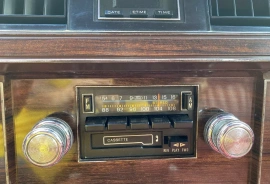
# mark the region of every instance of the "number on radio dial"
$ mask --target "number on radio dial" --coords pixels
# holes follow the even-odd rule
[[[154,110],[157,111],[162,111],[164,109],[161,107],[154,107]]]
[[[176,107],[174,106],[170,107],[168,107],[168,111],[176,111]]]
[[[162,95],[162,100],[167,100],[167,95]]]
[[[124,108],[117,108],[117,112],[123,112]]]
[[[143,112],[147,112],[151,110],[150,109],[149,107],[141,107],[141,111]]]
[[[131,112],[136,112],[136,107],[130,107],[129,110]]]
[[[102,112],[109,112],[109,108],[102,108]]]

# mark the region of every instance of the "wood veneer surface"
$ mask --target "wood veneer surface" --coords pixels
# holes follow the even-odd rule
[[[270,83],[269,79],[267,79],[266,84],[267,84],[266,88],[265,103],[265,112],[264,127],[264,131],[262,148],[263,150],[262,155],[262,159],[261,178],[261,183],[264,184],[270,183],[270,143]]]
[[[5,168],[5,164],[4,147],[4,142],[3,127],[2,112],[3,112],[1,107],[2,107],[1,103],[3,103],[3,99],[1,99],[2,91],[2,84],[0,80],[0,183],[5,183],[6,181]]]
[[[41,34],[23,35],[19,33],[16,36],[12,35],[3,35],[0,39],[0,43],[1,47],[0,52],[0,57],[7,58],[79,58],[100,57],[104,58],[109,57],[153,57],[206,56],[222,56],[226,55],[241,56],[270,56],[270,35],[246,35],[244,36],[238,35],[181,35],[181,34],[169,36],[150,34],[145,33],[136,36],[132,35],[110,34],[98,34],[100,35],[90,34],[60,34],[56,35],[50,34]]]
[[[62,161],[53,167],[49,168],[41,168],[34,166],[27,161],[22,154],[21,145],[23,139],[37,121],[56,111],[66,111],[76,116],[75,97],[74,85],[170,85],[193,84],[199,84],[199,111],[207,107],[216,107],[221,108],[234,114],[243,121],[253,126],[253,101],[255,85],[255,81],[253,77],[217,77],[209,78],[201,77],[187,78],[179,77],[176,75],[168,77],[160,75],[159,78],[125,78],[81,79],[63,79],[55,80],[51,79],[35,80],[12,80],[12,96],[14,100],[14,118],[17,179],[18,183],[118,183],[205,183],[248,183],[250,177],[251,159],[252,155],[251,153],[240,159],[233,160],[227,159],[210,149],[203,140],[202,133],[205,124],[200,120],[198,123],[198,158],[192,159],[148,159],[124,161],[113,161],[94,163],[77,163],[77,143],[76,139],[72,148]],[[76,130],[76,123],[70,125]]]

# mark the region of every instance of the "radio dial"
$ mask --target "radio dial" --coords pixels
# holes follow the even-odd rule
[[[27,135],[24,140],[23,145],[23,150],[26,157],[29,161],[35,165],[42,167],[48,167],[53,165],[59,162],[66,153],[68,152],[72,145],[73,141],[73,134],[71,129],[69,125],[63,120],[59,118],[53,117],[47,117],[36,124],[33,128]]]
[[[216,114],[210,118],[207,122],[205,126],[204,133],[204,137],[205,141],[209,144],[212,149],[220,153],[228,158],[238,158],[242,157],[248,153],[252,147],[254,139],[254,134],[252,130],[249,125],[241,121],[233,115],[225,112],[220,113]]]

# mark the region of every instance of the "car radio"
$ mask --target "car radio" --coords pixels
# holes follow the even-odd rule
[[[172,157],[177,158],[192,157],[196,157],[196,138],[197,116],[198,86],[193,85],[189,86],[161,86],[141,87],[83,86],[76,86],[78,113],[78,117],[79,161],[105,160],[112,159],[133,159],[141,157],[148,158]]]
[[[180,20],[180,0],[98,0],[98,19],[116,19],[120,20],[127,19],[131,20],[135,19],[142,20]]]

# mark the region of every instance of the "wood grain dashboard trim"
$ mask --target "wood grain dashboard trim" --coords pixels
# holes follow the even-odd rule
[[[5,126],[5,122],[4,99],[4,94],[3,85],[4,77],[2,76],[0,76],[0,115],[1,113],[0,120],[0,154],[0,170],[5,170],[5,172],[2,171],[0,174],[0,181],[3,182],[9,182],[9,178],[7,173],[8,173],[7,161],[7,157],[5,149],[6,145],[6,139]]]
[[[9,183],[16,183],[16,168],[15,149],[14,144],[15,146],[14,140],[14,136],[13,115],[12,116],[13,110],[12,108],[11,85],[10,81],[6,76],[1,84],[2,95],[1,96],[2,101],[1,105],[2,113],[3,128],[4,146],[5,158],[6,182]]]
[[[262,151],[261,156],[261,170],[260,181],[262,184],[265,183],[269,183],[270,179],[269,175],[270,167],[269,168],[270,162],[269,156],[270,146],[270,138],[269,140],[270,134],[270,118],[269,114],[270,106],[270,73],[268,72],[264,74],[265,82],[265,98],[263,102],[264,102],[264,110],[263,115],[264,123],[263,128],[264,126],[262,138],[263,136],[263,140],[261,143],[261,147]]]
[[[23,158],[18,156],[18,150],[21,146],[17,138],[15,142],[17,149],[15,149],[16,157],[16,161],[15,166],[17,173],[15,178],[17,182],[60,182],[64,183],[69,181],[99,183],[103,182],[120,183],[138,183],[142,182],[149,183],[162,183],[170,181],[181,183],[199,183],[209,181],[208,175],[213,177],[215,181],[232,181],[245,182],[250,180],[249,168],[253,154],[250,153],[247,157],[236,160],[229,160],[214,152],[204,143],[202,136],[203,125],[200,121],[198,144],[199,148],[198,158],[190,160],[165,159],[122,161],[115,161],[87,164],[77,163],[76,141],[73,148],[59,164],[52,168],[38,168],[33,166],[27,162]],[[200,108],[210,105],[222,106],[231,111],[244,121],[253,124],[253,102],[247,100],[245,108],[242,108],[246,98],[251,99],[256,81],[254,77],[218,77],[214,78],[200,77],[195,78],[193,77],[179,78],[179,73],[163,78],[162,75],[158,79],[154,77],[142,78],[107,78],[100,79],[94,78],[82,79],[47,79],[31,79],[27,80],[19,79],[12,79],[12,91],[17,93],[11,93],[15,102],[13,107],[14,119],[14,128],[13,132],[27,133],[26,127],[19,127],[25,123],[31,128],[37,121],[27,121],[22,117],[33,117],[39,114],[39,110],[46,114],[52,112],[56,109],[61,110],[63,106],[72,112],[74,111],[72,98],[67,98],[70,105],[53,103],[53,101],[47,105],[49,97],[53,98],[57,92],[61,92],[65,89],[72,90],[69,86],[74,84],[89,85],[101,84],[106,85],[141,85],[158,84],[163,85],[168,84],[192,84],[200,82],[203,87],[202,88],[200,99],[203,100]],[[230,99],[225,102],[223,98],[219,98],[219,91],[224,97],[230,94],[222,90],[225,84],[227,91],[236,85],[243,94],[240,99],[235,94],[233,99]],[[227,172],[222,176],[218,174],[217,168],[228,170],[232,165],[236,167],[232,170]],[[57,177],[48,177],[50,172],[51,175],[61,169],[62,172],[57,173]],[[238,172],[242,174],[238,179],[237,174],[234,169],[238,169]],[[79,176],[85,176],[80,179],[73,179]],[[43,99],[41,103],[34,98]],[[234,103],[234,99],[238,99],[238,103]],[[73,92],[67,92],[71,97]],[[27,116],[17,116],[22,113]],[[170,177],[163,177],[162,173]],[[207,170],[201,168],[208,168],[212,173]],[[72,173],[79,174],[73,177]],[[63,88],[58,88],[59,83]],[[196,172],[196,177],[191,177]],[[45,115],[40,113],[41,118]],[[24,111],[25,107],[29,111]],[[45,178],[44,173],[48,173]],[[40,118],[38,116],[32,119]],[[133,177],[133,181],[129,180]]]
[[[30,37],[26,37],[18,35],[15,37],[4,36],[0,37],[1,50],[0,51],[0,57],[41,58],[90,58],[103,56],[103,58],[110,57],[161,57],[172,56],[177,57],[182,56],[222,56],[226,55],[237,56],[270,56],[270,36],[266,35],[240,36],[239,35],[233,36],[220,36],[210,35],[206,36],[194,35],[164,36],[158,36],[149,34],[136,36],[105,35],[101,37],[96,35],[75,36],[73,35],[50,36],[33,35]]]

